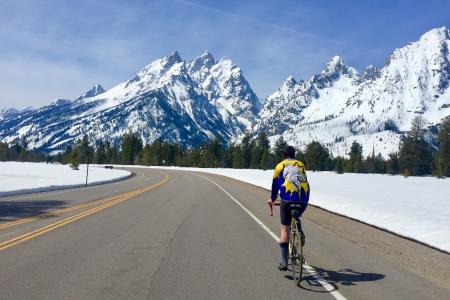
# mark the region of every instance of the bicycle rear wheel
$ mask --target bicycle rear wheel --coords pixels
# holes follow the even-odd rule
[[[296,285],[299,286],[301,282],[303,273],[303,252],[300,235],[297,229],[294,226],[291,230],[289,245],[291,265],[293,279]]]
[[[303,249],[301,238],[301,237],[298,233],[298,242],[297,253],[297,257],[299,273],[298,278],[296,281],[296,285],[299,286],[301,282],[303,274],[303,266],[304,262]]]

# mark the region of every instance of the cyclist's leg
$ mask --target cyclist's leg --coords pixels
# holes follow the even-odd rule
[[[279,242],[281,253],[282,261],[279,267],[280,270],[284,270],[287,268],[288,262],[288,246],[290,227],[291,218],[290,213],[290,206],[287,202],[281,201],[280,206],[280,219],[281,223],[280,238],[280,244]]]
[[[297,220],[297,226],[299,233],[300,231],[302,246],[304,246],[305,242],[305,237],[304,233],[302,229],[302,223],[300,218],[306,209],[307,208],[307,204],[305,204],[301,206],[300,211],[299,209],[300,216]]]
[[[288,243],[289,241],[290,226],[281,224],[280,237],[280,243]]]
[[[280,203],[280,220],[281,226],[280,239],[280,243],[287,243],[289,240],[289,236],[291,221],[291,210],[290,205],[289,203],[282,200]]]

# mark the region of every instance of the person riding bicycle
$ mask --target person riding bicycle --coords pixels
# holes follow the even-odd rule
[[[286,146],[282,151],[283,160],[275,167],[270,198],[268,201],[269,204],[273,204],[277,198],[279,192],[280,194],[280,217],[281,221],[280,240],[279,244],[281,251],[282,262],[278,264],[278,269],[281,271],[286,271],[288,264],[288,244],[291,220],[291,204],[298,204],[302,207],[299,210],[300,217],[306,209],[309,200],[310,190],[306,175],[305,166],[301,161],[294,159],[295,155],[295,148],[291,146]],[[303,231],[299,228],[302,238],[303,243],[304,241],[304,236]],[[300,227],[300,219],[298,223]]]

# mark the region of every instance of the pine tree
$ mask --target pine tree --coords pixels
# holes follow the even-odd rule
[[[261,156],[261,151],[256,143],[255,142],[253,148],[252,146],[251,159],[250,168],[255,169],[256,169],[260,168]]]
[[[251,133],[247,131],[246,133],[245,131],[241,144],[244,160],[245,163],[244,168],[249,168],[251,164],[252,158],[253,148],[255,145],[255,144],[252,140],[252,138]]]
[[[373,149],[372,154],[367,157],[366,162],[366,169],[368,173],[376,173],[376,163],[375,150],[373,145]]]
[[[80,147],[79,146],[75,146],[70,152],[69,154],[68,161],[71,167],[72,168],[76,170],[77,170],[81,161],[80,151]]]
[[[403,138],[400,144],[399,155],[399,162],[401,170],[405,175],[405,171],[409,175],[425,175],[431,173],[432,165],[432,153],[431,146],[425,141],[425,120],[420,116],[413,119],[410,132]]]
[[[104,144],[103,140],[99,140],[96,147],[94,162],[97,164],[105,164],[106,162],[106,155],[105,142]]]
[[[148,144],[146,144],[143,149],[142,152],[140,159],[140,162],[145,165],[152,165],[152,146]]]
[[[286,141],[284,141],[283,136],[280,136],[276,142],[275,143],[273,151],[274,153],[274,159],[276,163],[278,163],[283,160],[282,153],[283,149],[288,145]]]
[[[331,158],[329,153],[327,149],[320,143],[316,141],[314,141],[306,146],[304,157],[305,155],[305,160],[306,168],[310,170],[317,171],[329,170]]]
[[[445,176],[450,178],[450,117],[448,117],[441,123],[438,135],[438,151],[436,155],[436,159],[437,175],[440,177]]]
[[[88,136],[85,133],[80,141],[79,139],[79,141],[77,145],[79,153],[78,153],[80,161],[80,163],[84,163],[87,164],[90,157],[91,152],[90,149]]]
[[[124,134],[121,145],[121,151],[120,153],[121,163],[130,165],[132,164],[136,164],[139,158],[139,154],[143,147],[142,141],[140,137],[137,133],[130,133],[132,132]]]
[[[233,166],[231,166],[235,169],[241,169],[246,168],[246,163],[245,159],[244,152],[241,145],[236,145],[233,150]]]
[[[303,163],[305,163],[305,153],[300,150],[301,149],[296,149],[295,159],[301,161]]]
[[[28,143],[26,139],[27,138],[22,138],[22,139],[18,145],[18,151],[16,160],[19,161],[23,161],[21,162],[27,161],[28,157]]]
[[[399,157],[398,152],[392,152],[388,154],[389,159],[386,162],[386,170],[388,174],[394,175],[398,174],[399,170]]]
[[[257,137],[254,145],[252,151],[251,164],[251,168],[256,169],[264,168],[267,166],[262,166],[261,162],[264,160],[265,163],[268,159],[268,154],[265,152],[270,152],[270,142],[265,132],[260,132]]]
[[[385,174],[386,172],[386,165],[385,161],[380,153],[378,153],[378,154],[375,158],[375,172],[379,174]]]
[[[0,161],[7,161],[8,159],[8,150],[9,148],[7,143],[4,143],[0,142]]]
[[[70,161],[70,157],[73,150],[73,147],[69,145],[67,145],[63,153],[62,154],[60,163],[64,164],[68,164]]]
[[[105,149],[106,159],[106,163],[112,164],[117,163],[119,163],[119,156],[117,148],[113,145],[107,140],[106,140],[104,145]]]
[[[203,167],[214,168],[220,167],[219,166],[222,159],[223,149],[220,138],[217,134],[214,139],[204,144],[204,148],[202,164]]]
[[[93,151],[89,144],[88,136],[85,133],[82,138],[76,141],[76,145],[72,148],[68,155],[68,161],[73,169],[78,169],[79,163],[83,163],[87,164],[89,159],[89,162],[92,162],[92,159],[91,154],[92,156],[94,151]],[[66,152],[69,149],[70,151],[70,149],[71,148],[66,148]]]
[[[352,144],[349,155],[350,157],[346,164],[345,169],[346,172],[349,172],[362,173],[363,171],[362,153],[363,151],[362,147],[358,142],[354,141]]]
[[[339,156],[335,158],[334,167],[335,172],[339,174],[343,174],[344,173],[344,169],[345,159],[340,156]]]
[[[271,153],[267,150],[263,150],[261,157],[260,168],[264,170],[271,169],[275,168],[274,167],[274,161]]]

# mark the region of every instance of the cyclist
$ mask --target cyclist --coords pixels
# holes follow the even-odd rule
[[[274,173],[272,185],[271,196],[267,203],[273,204],[278,196],[278,192],[280,192],[280,217],[281,221],[280,242],[279,244],[281,251],[282,262],[277,266],[280,271],[286,271],[288,264],[288,243],[291,220],[291,204],[300,204],[301,208],[299,209],[300,217],[306,209],[310,194],[310,190],[306,175],[304,164],[301,161],[294,159],[295,155],[295,149],[291,146],[286,146],[282,151],[283,160],[276,166]],[[300,227],[299,229],[302,239],[302,243],[304,243],[304,234]],[[298,220],[299,228],[301,225],[300,220]]]

